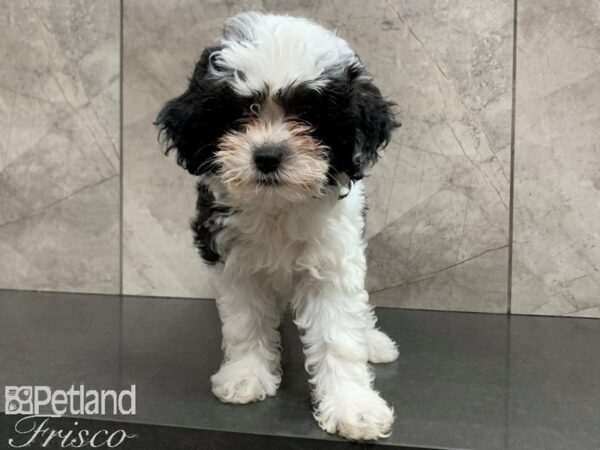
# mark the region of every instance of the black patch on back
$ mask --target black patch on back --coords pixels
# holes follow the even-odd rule
[[[216,244],[216,237],[224,227],[221,222],[223,218],[232,214],[232,209],[218,204],[212,191],[204,184],[200,182],[197,186],[197,194],[196,217],[192,220],[191,225],[194,235],[194,242],[203,260],[208,264],[212,265],[223,260],[223,255],[219,253]]]

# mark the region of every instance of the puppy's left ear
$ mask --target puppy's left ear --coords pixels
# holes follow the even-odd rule
[[[356,121],[356,128],[355,146],[352,160],[354,173],[350,175],[353,180],[360,180],[364,175],[364,171],[375,163],[379,156],[378,150],[385,147],[391,139],[393,130],[401,125],[395,119],[392,107],[396,104],[383,98],[381,92],[372,82],[363,69],[356,73],[352,83],[352,89],[353,103]]]

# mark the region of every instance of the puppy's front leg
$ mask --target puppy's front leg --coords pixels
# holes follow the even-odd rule
[[[320,426],[329,433],[336,433],[351,440],[369,440],[388,436],[393,422],[393,411],[372,387],[372,375],[368,366],[369,352],[368,338],[374,325],[375,319],[368,301],[368,295],[363,288],[352,289],[342,283],[311,279],[306,279],[299,284],[295,301],[296,322],[301,331],[307,367],[311,376],[315,406],[314,415]]]
[[[222,325],[224,359],[219,371],[211,377],[213,393],[224,402],[240,404],[263,400],[268,396],[274,395],[281,381],[280,358],[280,337],[277,328],[280,321],[280,311],[274,299],[264,290],[259,287],[255,280],[248,279],[224,282],[220,283],[217,305]]]

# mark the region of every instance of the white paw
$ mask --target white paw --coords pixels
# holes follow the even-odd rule
[[[211,377],[212,387],[212,393],[222,401],[228,403],[244,404],[252,402],[264,400],[267,396],[273,396],[276,392],[281,380],[280,374],[271,372],[262,362],[243,360],[233,362],[229,361],[223,364],[217,373]]]
[[[324,398],[318,405],[314,415],[322,429],[331,434],[336,434],[351,440],[374,440],[387,437],[391,434],[391,427],[394,420],[393,409],[372,389],[357,385],[349,385],[340,392],[334,396]]]
[[[396,344],[393,340],[380,330],[372,329],[367,332],[368,352],[368,360],[372,363],[388,363],[394,361],[398,358],[399,354]]]

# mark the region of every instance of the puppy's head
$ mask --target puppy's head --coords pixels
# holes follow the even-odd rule
[[[358,58],[345,41],[318,25],[305,19],[245,12],[228,20],[220,44],[204,50],[185,92],[167,103],[158,115],[157,123],[166,142],[166,151],[176,150],[178,163],[195,175],[210,176],[213,181],[221,184],[229,194],[241,199],[256,198],[266,195],[277,196],[289,201],[298,201],[319,195],[327,184],[346,183],[362,178],[366,168],[378,159],[378,150],[388,142],[396,125],[389,101],[384,100],[378,88],[374,86]]]

